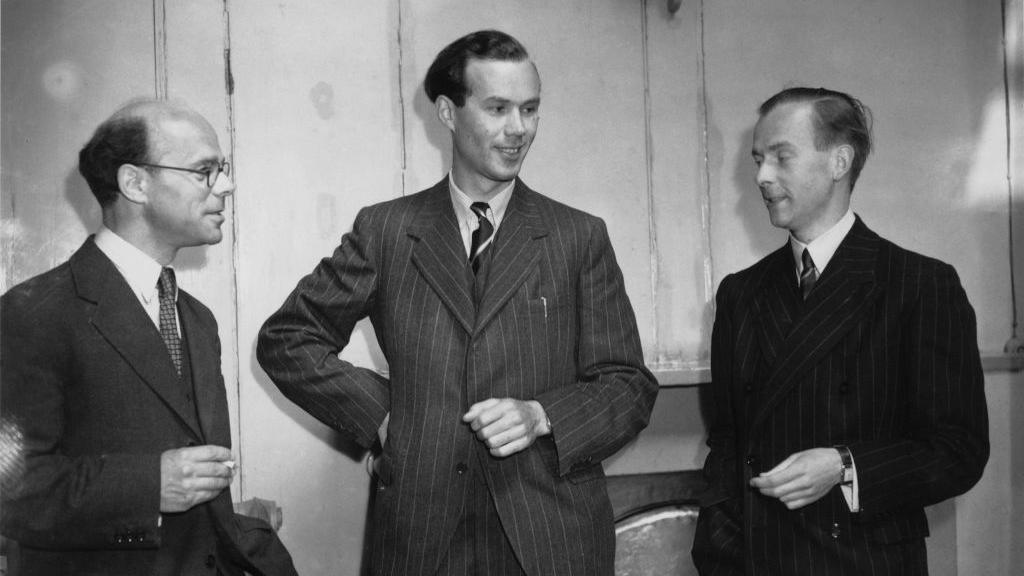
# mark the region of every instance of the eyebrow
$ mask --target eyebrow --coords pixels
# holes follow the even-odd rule
[[[775,142],[771,144],[767,147],[767,152],[776,152],[781,149],[786,148],[792,148],[794,147],[790,142],[786,141],[779,142]],[[755,149],[751,149],[751,154],[755,156],[764,154]]]
[[[515,102],[506,98],[496,96],[492,96],[482,100],[486,104],[512,104]],[[522,102],[518,105],[540,104],[540,97],[537,98],[532,98]]]

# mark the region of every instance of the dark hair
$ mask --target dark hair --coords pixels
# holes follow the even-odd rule
[[[462,107],[469,92],[465,82],[465,70],[470,59],[513,61],[517,62],[527,60],[529,56],[525,48],[518,40],[503,32],[495,30],[481,30],[459,38],[441,50],[428,70],[424,84],[425,92],[432,102],[436,101],[437,97],[443,95],[449,98],[457,106]]]
[[[794,87],[781,91],[764,102],[757,111],[762,118],[779,105],[790,103],[812,103],[813,123],[815,131],[815,145],[818,150],[824,150],[839,143],[851,145],[855,152],[850,171],[851,191],[855,184],[872,148],[872,117],[870,109],[855,98],[848,94],[823,88]]]
[[[141,116],[130,115],[124,116],[116,114],[99,126],[89,141],[80,151],[78,169],[103,208],[118,199],[119,191],[117,173],[120,166],[124,164],[135,164],[148,162],[149,148],[147,120]]]

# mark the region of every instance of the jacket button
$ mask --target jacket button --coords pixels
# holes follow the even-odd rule
[[[836,539],[840,537],[842,531],[841,530],[838,523],[833,523],[832,528],[830,534],[831,538]]]
[[[746,382],[744,385],[744,390],[745,394],[751,394],[753,391],[753,386],[751,382]]]
[[[746,459],[745,460],[746,465],[751,467],[755,467],[757,465],[758,461],[757,457],[753,455],[748,455]]]
[[[849,391],[850,386],[848,382],[842,382],[839,387],[839,392],[842,394],[847,394]]]
[[[468,468],[466,464],[462,462],[460,462],[456,465],[455,469],[456,473],[460,475],[464,475],[468,470]]]
[[[211,554],[206,557],[205,564],[206,567],[211,569],[215,567],[216,563],[216,560],[214,555]]]

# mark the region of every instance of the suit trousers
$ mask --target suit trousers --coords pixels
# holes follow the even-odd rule
[[[446,553],[436,573],[437,576],[526,576],[517,559],[503,528],[492,498],[478,465],[471,466],[466,473],[471,475],[462,501],[462,514]]]

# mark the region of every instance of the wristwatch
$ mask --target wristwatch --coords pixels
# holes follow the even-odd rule
[[[840,480],[840,484],[845,485],[852,485],[854,478],[853,457],[848,447],[844,445],[833,446],[840,454],[842,466]]]

